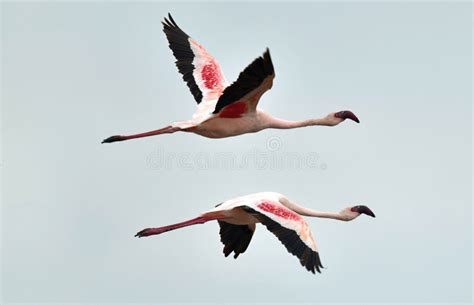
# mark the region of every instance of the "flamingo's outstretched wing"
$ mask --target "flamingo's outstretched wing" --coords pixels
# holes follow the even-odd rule
[[[169,13],[167,18],[165,18],[163,23],[163,30],[167,38],[170,47],[176,59],[176,65],[183,78],[195,99],[198,104],[204,101],[217,99],[228,85],[217,61],[198,43],[180,29]]]
[[[237,80],[231,85],[227,87],[219,98],[213,113],[215,114],[219,113],[219,117],[227,117],[229,118],[238,117],[247,112],[254,112],[261,96],[272,87],[274,76],[275,78],[275,72],[268,47],[263,55],[257,58],[241,72]]]
[[[315,242],[311,235],[308,225],[301,216],[279,203],[270,201],[264,201],[253,205],[244,207],[242,209],[251,214],[258,220],[281,241],[288,251],[299,259],[302,266],[313,273],[316,271],[320,273],[322,266],[319,254],[317,251]]]
[[[233,252],[235,260],[240,254],[245,252],[248,247],[253,235],[255,228],[255,224],[245,225],[238,225],[230,224],[226,222],[219,220],[220,232],[221,241],[224,245],[224,249],[223,252],[226,257]]]

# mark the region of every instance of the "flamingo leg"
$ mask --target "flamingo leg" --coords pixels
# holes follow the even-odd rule
[[[142,230],[135,235],[135,237],[145,237],[153,235],[156,235],[173,230],[189,226],[198,224],[202,224],[212,220],[216,220],[222,218],[220,217],[212,217],[212,218],[200,216],[189,220],[165,226],[154,228],[147,228]]]
[[[156,130],[143,133],[135,134],[126,136],[118,135],[112,136],[102,141],[102,143],[110,143],[114,142],[121,141],[138,138],[153,136],[163,134],[169,133],[173,133],[181,130],[181,128],[179,127],[173,127],[172,125]]]

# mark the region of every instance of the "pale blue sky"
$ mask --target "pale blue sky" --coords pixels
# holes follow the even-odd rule
[[[472,299],[471,96],[471,5],[467,3],[287,3],[231,4],[101,3],[86,2],[73,4],[2,3],[2,286],[4,302],[90,302],[244,302],[468,302]],[[215,141],[185,133],[101,146],[100,140],[116,133],[139,132],[166,126],[169,122],[189,118],[196,104],[177,71],[159,22],[170,11],[184,30],[206,47],[220,62],[228,81],[233,81],[241,70],[269,46],[277,74],[272,90],[263,96],[260,107],[277,116],[292,119],[319,117],[332,111],[351,109],[361,118],[361,125],[348,122],[334,128],[309,128],[289,131],[269,130],[260,133]],[[270,232],[259,226],[247,252],[236,260],[223,257],[217,224],[209,223],[147,239],[133,239],[134,232],[146,227],[163,225],[190,218],[226,199],[249,193],[268,190],[280,192],[313,209],[337,211],[349,205],[364,204],[372,208],[378,218],[362,217],[350,223],[313,219],[308,220],[319,246],[322,262],[328,268],[316,276],[305,271]],[[239,161],[245,156],[260,153],[280,161],[261,167],[252,162],[239,167],[202,166],[202,160],[214,159],[218,153],[228,153]],[[296,168],[280,163],[317,155],[316,161]],[[160,157],[172,160],[164,167]]]

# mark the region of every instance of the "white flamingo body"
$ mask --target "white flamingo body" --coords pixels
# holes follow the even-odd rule
[[[251,208],[277,222],[284,227],[292,230],[296,232],[304,243],[314,251],[317,252],[316,244],[312,236],[308,225],[302,217],[288,207],[289,200],[282,194],[274,192],[259,192],[261,193],[252,194],[229,200],[218,206],[212,210],[204,213],[201,216],[205,217],[210,216],[224,216],[223,220],[228,223],[237,225],[252,224],[258,223],[262,221],[241,209],[243,206]]]
[[[277,221],[292,228],[296,228],[303,220],[303,218],[288,208],[284,203],[288,203],[288,199],[282,194],[274,192],[261,192],[259,193],[251,194],[234,198],[226,201],[209,211],[202,213],[201,216],[213,216],[217,215],[221,216],[225,216],[224,220],[229,223],[238,225],[251,223],[250,219],[254,220],[254,224],[260,222],[255,218],[247,213],[243,217],[241,213],[234,214],[236,209],[240,208],[243,206],[249,207],[256,210]],[[268,211],[261,208],[263,203],[270,203],[276,207],[274,208],[280,208],[284,210],[293,217],[277,219],[275,219],[276,215]]]
[[[176,60],[177,67],[198,105],[196,111],[190,120],[173,123],[163,128],[148,132],[126,136],[118,135],[107,138],[101,143],[108,143],[181,131],[194,133],[208,138],[221,138],[256,132],[268,128],[277,128],[282,129],[312,126],[334,126],[347,119],[359,122],[358,118],[350,111],[341,111],[329,114],[324,118],[302,121],[287,121],[274,118],[270,115],[256,109],[262,95],[272,87],[275,73],[269,50],[265,51],[263,55],[257,58],[241,72],[237,80],[231,84],[227,82],[219,64],[211,54],[207,52],[205,48],[181,30],[169,14],[169,19],[165,19],[163,23],[165,33]]]
[[[209,116],[204,120],[198,123],[194,121],[181,123],[183,122],[172,123],[172,126],[176,126],[181,128],[187,132],[192,132],[199,135],[210,138],[222,138],[257,132],[265,128],[265,121],[261,119],[262,114],[257,112],[245,114],[238,118],[223,118],[215,115]],[[188,127],[182,128],[182,126],[190,126]]]
[[[276,236],[285,246],[290,253],[298,257],[301,263],[309,272],[319,272],[322,267],[317,247],[308,225],[302,216],[307,216],[336,219],[343,221],[353,220],[363,213],[375,217],[372,211],[365,206],[354,206],[344,209],[338,213],[317,211],[302,207],[291,201],[284,195],[273,192],[263,192],[239,197],[225,201],[214,208],[203,213],[199,216],[190,220],[163,227],[144,229],[135,235],[141,237],[154,235],[196,224],[201,224],[213,220],[219,221],[221,240],[224,245],[224,253],[226,257],[234,251],[234,258],[236,258],[247,249],[256,227],[256,223],[261,223]]]

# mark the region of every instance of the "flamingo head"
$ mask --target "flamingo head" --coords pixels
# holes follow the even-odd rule
[[[358,217],[363,214],[367,215],[374,218],[376,217],[375,215],[367,206],[363,205],[356,205],[358,206],[354,206],[346,208],[341,211],[341,213],[344,217],[344,220],[349,221],[354,219]]]
[[[347,110],[343,110],[343,111],[336,112],[334,113],[330,113],[327,118],[330,124],[330,125],[334,126],[342,122],[347,119],[349,119],[355,121],[356,123],[360,123],[360,122],[357,116],[351,111]]]

